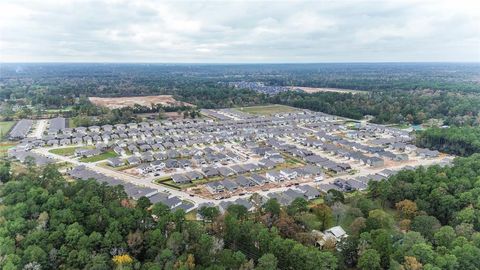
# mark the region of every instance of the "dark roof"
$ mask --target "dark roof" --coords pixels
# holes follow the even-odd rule
[[[10,138],[15,139],[21,139],[25,138],[28,133],[32,127],[33,121],[28,119],[22,119],[17,123],[11,131],[9,135]]]

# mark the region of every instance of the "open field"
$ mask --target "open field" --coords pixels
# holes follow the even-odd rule
[[[49,150],[49,152],[55,154],[63,156],[70,156],[74,155],[76,149],[83,148],[93,149],[95,147],[64,147],[66,148],[61,148],[53,149]]]
[[[0,123],[0,139],[3,139],[8,133],[15,123],[15,121],[3,121],[1,122]]]
[[[346,93],[358,94],[359,93],[366,93],[366,91],[356,90],[347,89],[331,88],[318,88],[308,87],[304,87],[290,86],[292,87],[288,87],[293,90],[297,90],[299,89],[304,92],[308,93],[327,92]]]
[[[82,158],[80,160],[81,162],[85,162],[90,163],[99,161],[104,160],[110,158],[116,157],[118,156],[114,151],[110,150],[111,151],[108,151],[99,155],[94,156],[90,157]]]
[[[8,149],[12,148],[18,143],[12,142],[2,142],[4,143],[0,143],[0,157],[6,156],[8,151]]]
[[[235,108],[238,110],[242,112],[248,113],[256,115],[271,115],[279,113],[297,112],[300,110],[299,109],[283,105],[274,104],[274,105],[257,106],[249,107],[245,107]]]
[[[176,100],[170,95],[158,95],[156,96],[149,96],[127,97],[106,98],[96,97],[89,97],[89,100],[96,105],[106,107],[112,109],[127,107],[132,107],[136,104],[143,106],[149,107],[153,104],[161,104],[165,106],[194,106],[188,103],[182,102]]]

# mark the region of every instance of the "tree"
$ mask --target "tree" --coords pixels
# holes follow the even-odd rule
[[[395,204],[397,210],[401,212],[403,218],[412,219],[415,215],[418,209],[416,203],[410,200],[406,199]]]
[[[357,217],[350,225],[350,233],[355,236],[359,236],[359,235],[366,227],[366,219],[362,217]]]
[[[426,243],[420,243],[413,245],[411,250],[406,254],[408,254],[415,257],[423,264],[434,263],[435,257],[436,256],[434,250],[433,252],[432,246]]]
[[[359,258],[358,263],[358,267],[363,270],[379,270],[381,269],[380,262],[380,256],[376,250],[372,249],[367,249]]]
[[[204,206],[199,209],[198,213],[202,216],[205,221],[207,221],[211,222],[220,215],[220,213],[217,207],[212,207]]]
[[[127,243],[132,253],[132,254],[137,255],[142,251],[143,245],[143,234],[139,231],[137,230],[136,232],[132,233],[132,232],[128,234],[127,239]]]
[[[298,198],[296,198],[287,208],[287,213],[292,216],[298,213],[305,212],[308,210],[308,203],[304,198],[300,197]]]
[[[399,226],[401,230],[407,232],[405,231],[409,231],[411,226],[411,220],[409,219],[404,219],[399,222]]]
[[[325,230],[333,226],[333,220],[332,209],[327,205],[322,203],[314,206],[311,210],[316,216],[317,218],[321,223],[320,231],[321,230]]]
[[[136,207],[140,209],[146,209],[150,207],[152,205],[150,201],[147,197],[143,196],[141,197],[137,200],[137,204]]]
[[[255,269],[258,270],[276,270],[277,268],[278,261],[276,257],[272,254],[270,253],[266,253],[259,258],[257,266]]]
[[[403,266],[405,270],[420,270],[424,267],[423,266],[420,262],[418,262],[416,258],[411,256],[405,256],[405,260]]]
[[[232,204],[228,206],[227,211],[229,215],[231,215],[237,219],[243,219],[247,216],[248,212],[247,208],[245,206],[236,204]]]
[[[343,193],[340,191],[333,189],[329,189],[331,190],[328,190],[326,195],[324,199],[325,203],[330,206],[334,204],[335,202],[339,202],[344,203],[345,199]]]
[[[121,270],[123,266],[128,265],[133,263],[133,260],[131,256],[127,254],[123,254],[121,255],[117,255],[112,258],[112,261],[117,265]]]
[[[11,165],[9,161],[5,161],[7,162],[1,162],[0,165],[0,182],[4,183],[8,182],[11,178]]]
[[[433,239],[434,233],[441,227],[440,223],[435,217],[431,216],[417,216],[412,220],[411,229],[415,231],[419,232],[426,238],[432,241],[435,239]]]
[[[391,229],[393,225],[394,222],[393,217],[384,211],[379,209],[375,209],[375,210],[370,211],[368,217],[366,221],[366,230],[368,231],[378,229]]]
[[[456,237],[456,236],[455,232],[453,228],[449,226],[442,226],[434,235],[434,241],[435,245],[439,246],[443,246],[449,248],[450,248],[452,244]]]
[[[278,217],[280,214],[280,205],[276,199],[274,198],[270,198],[272,199],[267,200],[263,206],[263,210],[271,215],[275,217]]]

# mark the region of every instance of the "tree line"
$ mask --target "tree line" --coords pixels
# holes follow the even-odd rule
[[[430,128],[416,133],[416,144],[421,147],[429,148],[443,152],[461,156],[468,156],[476,153],[480,153],[480,127],[471,127],[467,126],[459,127],[454,126],[446,128]]]

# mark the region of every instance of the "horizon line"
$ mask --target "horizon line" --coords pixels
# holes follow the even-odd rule
[[[269,64],[276,65],[301,64],[352,64],[392,64],[399,63],[397,64],[408,63],[414,64],[417,63],[431,63],[438,64],[442,63],[446,64],[453,63],[480,64],[480,61],[337,61],[315,62],[165,62],[157,61],[159,62],[125,61],[121,62],[109,61],[4,61],[6,62],[0,61],[0,64],[154,64],[177,65],[246,65],[265,65]]]

